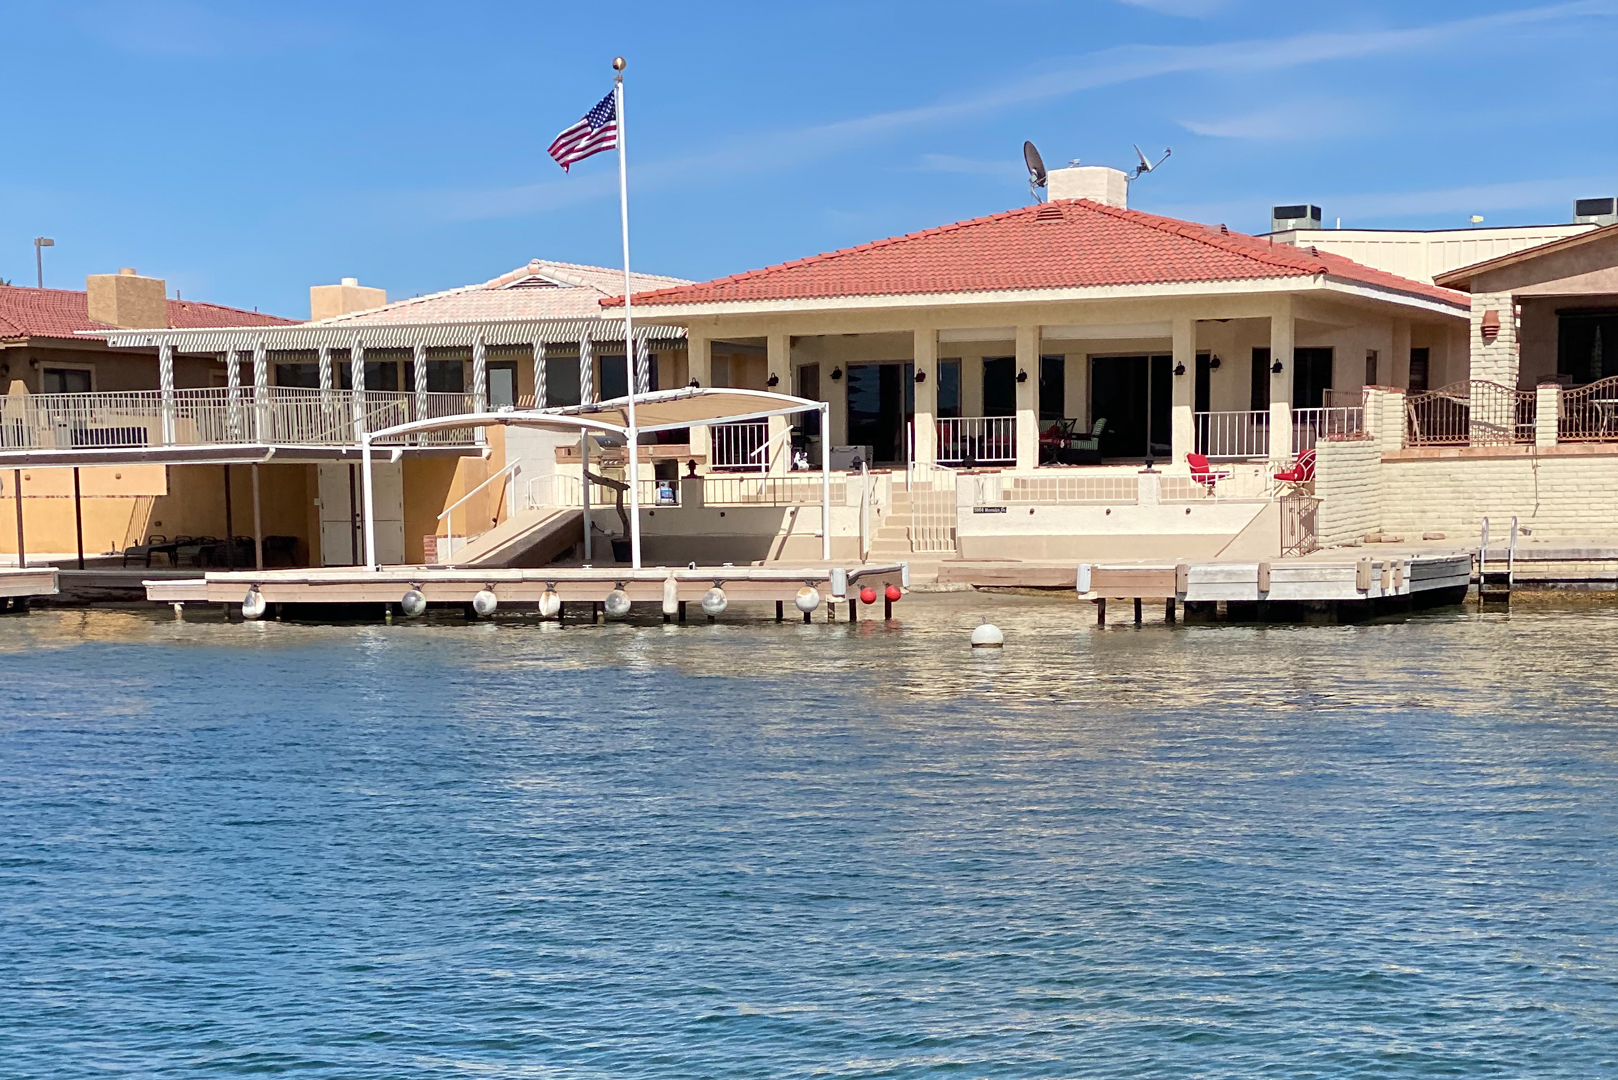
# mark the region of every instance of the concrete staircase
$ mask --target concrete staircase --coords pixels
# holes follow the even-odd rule
[[[563,553],[582,537],[582,511],[575,509],[542,508],[519,512],[492,529],[472,539],[449,562],[457,566],[507,567],[518,566],[542,566]]]
[[[874,563],[908,562],[911,567],[912,581],[929,581],[936,577],[940,562],[956,557],[950,552],[913,552],[911,548],[911,535],[914,522],[910,492],[895,484],[889,503],[875,519],[869,560]]]

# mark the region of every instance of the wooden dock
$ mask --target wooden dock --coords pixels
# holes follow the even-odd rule
[[[58,572],[54,567],[0,568],[0,611],[24,611],[32,598],[57,595],[58,590]]]
[[[798,568],[746,566],[659,567],[634,570],[624,567],[550,567],[534,569],[487,569],[393,566],[370,572],[356,567],[213,572],[187,579],[152,579],[145,582],[147,599],[177,605],[192,603],[239,605],[254,590],[271,609],[294,609],[300,614],[319,614],[315,609],[382,607],[395,614],[406,592],[419,591],[430,605],[469,607],[480,592],[492,592],[501,608],[532,611],[546,591],[554,592],[562,604],[601,606],[610,592],[621,588],[633,604],[683,605],[700,601],[713,587],[722,588],[729,603],[775,602],[780,615],[806,585],[818,590],[822,607],[847,600],[868,585],[882,595],[889,585],[908,587],[908,566],[901,563],[838,568],[821,564]],[[834,595],[840,583],[844,593]]]

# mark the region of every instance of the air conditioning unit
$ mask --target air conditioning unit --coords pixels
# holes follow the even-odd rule
[[[1602,226],[1618,224],[1618,198],[1608,197],[1606,198],[1582,199],[1575,201],[1574,218],[1575,223],[1590,223]]]
[[[1272,232],[1283,232],[1297,230],[1319,230],[1322,226],[1322,212],[1320,207],[1306,204],[1276,206],[1272,207]]]

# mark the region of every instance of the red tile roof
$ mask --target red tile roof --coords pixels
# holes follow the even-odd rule
[[[1335,279],[1466,307],[1467,298],[1457,293],[1377,270],[1336,255],[1281,244],[1216,227],[1107,206],[1087,200],[1062,200],[1026,207],[695,284],[635,294],[635,305],[704,304],[735,302],[1232,281],[1325,275]],[[620,297],[602,301],[610,307],[623,303]]]
[[[89,319],[87,292],[14,286],[0,286],[0,338],[36,337],[73,339],[78,330],[107,330],[109,325]],[[295,321],[269,315],[212,304],[168,299],[168,319],[170,328],[184,328],[285,325]]]

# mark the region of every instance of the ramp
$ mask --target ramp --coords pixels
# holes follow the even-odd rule
[[[582,510],[566,508],[544,508],[521,512],[473,539],[454,554],[451,564],[457,566],[498,567],[543,566],[561,555],[582,539]]]

